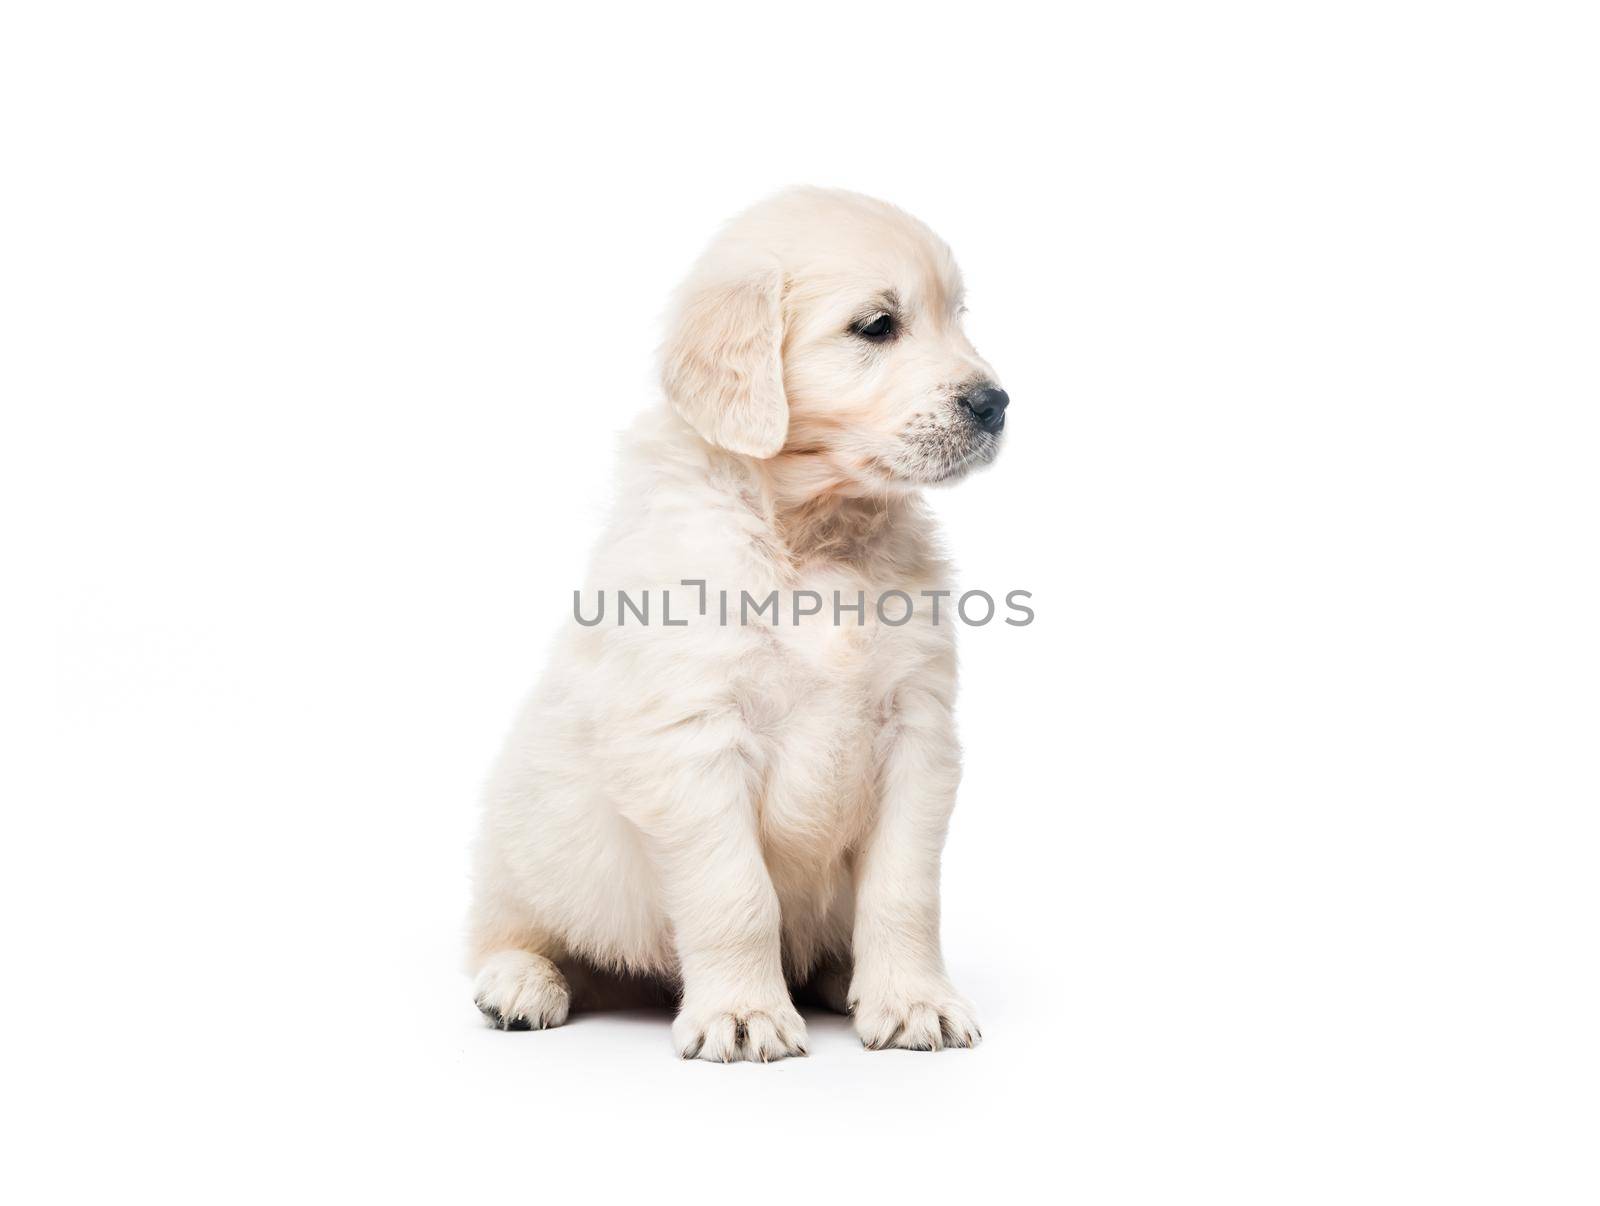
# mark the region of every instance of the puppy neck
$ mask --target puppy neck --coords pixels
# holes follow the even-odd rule
[[[786,452],[770,460],[749,462],[758,480],[772,530],[793,563],[822,560],[865,566],[888,544],[917,504],[914,496],[869,490],[833,471],[822,458]]]

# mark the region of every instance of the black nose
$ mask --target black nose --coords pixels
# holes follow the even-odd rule
[[[1004,427],[1006,407],[1009,403],[1009,395],[1001,388],[990,386],[984,386],[968,392],[961,397],[960,401],[970,411],[983,429],[991,433],[997,433]]]

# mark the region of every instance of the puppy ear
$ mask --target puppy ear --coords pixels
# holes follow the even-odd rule
[[[770,270],[734,278],[692,283],[684,290],[663,351],[662,379],[667,398],[680,415],[708,442],[734,452],[764,459],[779,453],[788,430],[788,407],[783,383],[782,346],[783,339],[782,272]]]

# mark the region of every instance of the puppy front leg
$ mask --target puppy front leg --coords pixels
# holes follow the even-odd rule
[[[683,984],[683,1001],[673,1027],[674,1046],[681,1057],[727,1062],[743,1059],[765,1061],[806,1053],[806,1029],[789,996],[782,969],[779,902],[760,851],[754,808],[736,770],[726,775],[699,777],[685,787],[693,795],[670,809],[657,811],[641,827],[660,879],[674,932]]]
[[[882,787],[876,824],[857,861],[854,970],[849,999],[857,1033],[870,1049],[893,1047],[920,1050],[975,1046],[981,1037],[971,1005],[956,992],[945,971],[940,946],[939,870],[942,848],[961,770],[949,705],[931,691],[906,692],[896,700],[896,723],[882,756]]]

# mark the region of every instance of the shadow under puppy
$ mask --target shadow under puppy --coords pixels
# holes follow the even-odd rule
[[[849,1014],[867,1046],[933,1050],[974,1045],[980,1036],[972,1009],[947,978],[939,945],[939,861],[961,768],[951,712],[957,686],[953,621],[933,614],[950,576],[920,491],[991,462],[999,447],[1008,397],[962,331],[962,283],[949,249],[924,225],[890,205],[848,192],[798,188],[757,205],[724,228],[682,286],[661,361],[666,404],[646,412],[626,437],[618,500],[591,567],[586,596],[670,592],[674,623],[572,625],[512,733],[490,780],[476,856],[470,951],[478,1008],[506,1029],[560,1026],[574,1004],[573,983],[642,982],[679,1000],[672,1041],[684,1058],[768,1060],[805,1053],[806,1029],[790,998],[798,990]],[[786,600],[808,590],[831,602],[822,613],[793,623],[738,622],[742,595],[761,601],[775,590]],[[900,591],[886,607],[903,623],[886,623],[872,601]],[[716,600],[724,590],[735,603],[727,623]]]

